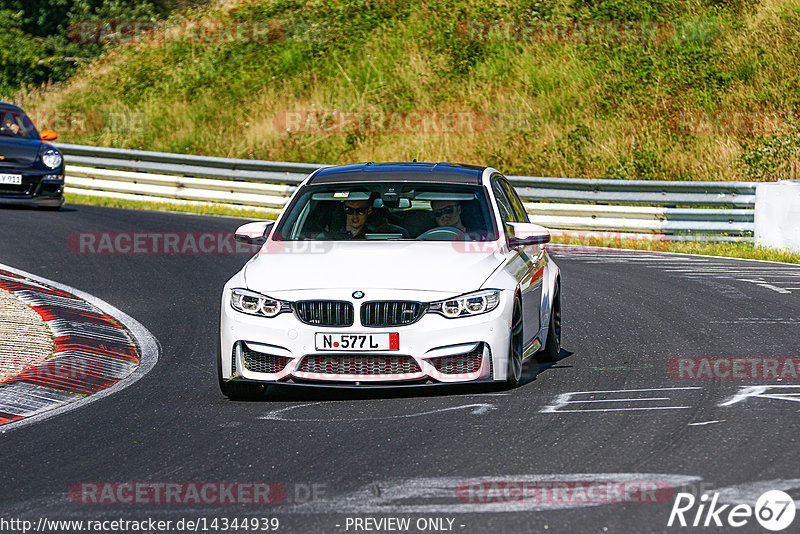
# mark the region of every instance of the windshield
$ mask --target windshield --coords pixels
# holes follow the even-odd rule
[[[13,137],[25,139],[39,139],[39,135],[31,121],[24,112],[18,110],[8,109],[0,109],[0,135],[7,137]]]
[[[304,188],[301,195],[293,201],[282,223],[276,230],[274,239],[291,241],[306,240],[329,241],[354,240],[392,240],[489,241],[497,239],[485,192],[480,186],[399,182],[368,184],[311,186]]]

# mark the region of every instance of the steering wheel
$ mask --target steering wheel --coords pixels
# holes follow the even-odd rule
[[[416,240],[448,241],[459,240],[464,240],[468,239],[467,233],[455,227],[449,226],[443,226],[428,230],[417,237]]]

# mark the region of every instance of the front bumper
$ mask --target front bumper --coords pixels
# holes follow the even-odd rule
[[[64,189],[63,170],[53,171],[46,173],[33,173],[10,169],[2,169],[2,173],[22,174],[22,185],[10,185],[0,184],[0,204],[32,206],[37,207],[61,207],[64,203]],[[61,176],[61,179],[52,179],[51,176]]]
[[[356,312],[355,325],[348,327],[327,327],[304,324],[292,313],[285,313],[273,318],[256,317],[234,311],[223,297],[221,321],[220,360],[222,379],[251,382],[343,386],[383,386],[471,383],[505,379],[509,345],[510,309],[504,297],[493,312],[471,317],[450,319],[428,312],[411,325],[378,328],[361,326]],[[400,347],[395,351],[359,352],[319,351],[315,345],[315,333],[398,333]]]

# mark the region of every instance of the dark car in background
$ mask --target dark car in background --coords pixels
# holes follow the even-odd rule
[[[64,163],[62,154],[58,149],[47,142],[56,138],[58,134],[49,130],[37,131],[33,123],[20,107],[0,101],[0,204],[17,204],[41,207],[47,209],[58,209],[64,204]]]

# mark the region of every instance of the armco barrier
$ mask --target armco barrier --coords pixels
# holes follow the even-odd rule
[[[719,240],[744,237],[750,240],[754,230],[755,183],[579,179],[508,176],[524,202],[532,221],[556,229],[655,233],[688,238],[703,235]],[[88,195],[184,203],[211,203],[254,208],[270,212],[279,210],[301,181],[309,174],[325,165],[225,158],[63,144],[58,144],[66,158],[67,192]]]

